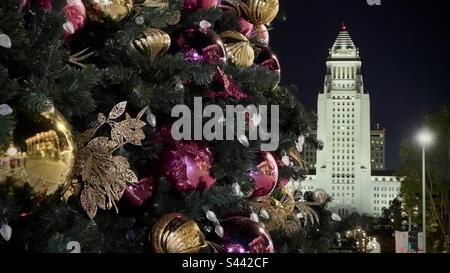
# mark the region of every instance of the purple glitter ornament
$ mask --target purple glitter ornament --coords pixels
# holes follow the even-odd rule
[[[257,56],[255,59],[254,63],[257,65],[263,66],[269,70],[273,71],[276,73],[277,77],[276,82],[275,80],[271,89],[275,89],[278,85],[281,79],[281,67],[277,57],[274,53],[269,47],[262,45],[255,45],[257,54]]]
[[[211,176],[210,172],[213,162],[213,157],[208,147],[202,143],[191,141],[187,142],[177,141],[172,146],[172,147],[163,153],[162,167],[163,175],[167,177],[173,185],[176,190],[181,192],[194,191],[204,191],[213,185],[216,180]]]
[[[224,230],[224,235],[219,244],[224,248],[225,252],[230,253],[274,253],[274,248],[272,240],[268,232],[258,223],[246,217],[236,217],[230,217],[221,222],[221,224]]]
[[[223,43],[219,36],[209,29],[196,27],[192,27],[184,30],[176,36],[174,44],[175,50],[183,53],[186,60],[195,62],[206,63],[216,65],[226,62],[226,51]]]
[[[124,193],[124,197],[127,202],[133,206],[141,206],[148,200],[152,197],[154,190],[154,182],[151,176],[150,178],[146,178],[142,179],[137,183],[129,185],[127,189]]]
[[[249,176],[253,179],[255,183],[255,187],[253,192],[251,196],[252,198],[261,197],[267,196],[271,194],[275,188],[277,184],[278,178],[278,167],[276,161],[270,152],[261,152],[257,158],[255,166],[249,172]]]
[[[219,4],[220,0],[185,0],[184,3],[184,10],[188,12],[194,12],[200,9],[207,9],[216,7]]]

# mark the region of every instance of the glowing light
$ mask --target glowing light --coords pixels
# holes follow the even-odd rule
[[[18,152],[18,150],[12,143],[7,150],[6,153],[9,157],[11,157],[16,156]]]

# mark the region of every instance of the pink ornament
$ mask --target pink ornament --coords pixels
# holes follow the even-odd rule
[[[175,37],[174,44],[175,50],[183,53],[186,60],[217,65],[226,62],[226,51],[223,43],[219,36],[209,29],[194,27],[192,27],[184,30]]]
[[[39,3],[43,9],[47,11],[51,11],[52,9],[52,0],[20,0],[20,4],[19,8],[21,11],[26,8],[30,8],[29,7],[32,1],[35,1]]]
[[[169,150],[164,153],[162,162],[163,164],[163,175],[167,177],[178,191],[182,192],[193,191],[203,191],[209,188],[215,183],[215,179],[211,176],[210,172],[213,162],[213,158],[212,154],[207,146],[201,143],[192,141],[186,142],[176,141]]]
[[[285,178],[282,178],[280,181],[279,186],[278,184],[279,189],[283,189],[289,182],[289,180]]]
[[[154,182],[151,176],[150,178],[146,178],[142,179],[137,183],[129,185],[123,196],[127,202],[133,206],[141,206],[148,200],[152,197],[154,190]]]
[[[272,193],[276,186],[278,179],[278,167],[275,159],[271,153],[267,152],[261,152],[258,157],[255,166],[249,172],[249,176],[253,179],[255,183],[255,187],[253,192],[250,198],[263,197],[267,196]]]
[[[227,97],[232,97],[239,100],[249,98],[249,96],[243,92],[242,91],[239,87],[236,82],[235,82],[229,77],[218,67],[215,74],[213,78],[213,85],[216,84],[224,88],[221,90],[211,90],[207,93],[209,98],[222,97],[229,98]]]
[[[259,44],[267,46],[269,43],[270,38],[269,37],[269,32],[266,26],[264,25],[257,25],[252,29],[251,33],[248,34],[249,39],[253,40],[254,41]]]
[[[240,18],[241,33],[246,36],[249,37],[250,33],[251,34],[254,27],[254,25],[248,21],[242,18]]]
[[[219,3],[221,1],[217,0],[185,0],[184,3],[184,10],[188,12],[194,12],[200,9],[207,9],[216,7]]]
[[[255,60],[255,64],[260,65],[270,70],[274,71],[278,73],[281,73],[281,69],[280,64],[277,57],[274,53],[269,47],[261,45],[256,45],[256,48],[257,46],[259,52],[256,59]]]
[[[38,0],[39,4],[41,5],[43,9],[47,11],[51,11],[52,9],[52,0]]]
[[[67,36],[72,35],[84,26],[86,18],[86,12],[85,7],[82,1],[80,0],[67,0],[67,3],[64,9],[67,18],[67,22],[63,25],[66,37]]]
[[[227,253],[274,253],[274,249],[273,242],[268,232],[258,223],[246,217],[241,217],[237,216],[235,217],[231,217],[226,219],[220,223],[224,231],[223,237],[218,240],[220,245],[224,248]]]

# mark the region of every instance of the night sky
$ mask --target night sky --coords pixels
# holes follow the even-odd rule
[[[401,0],[381,0],[381,6],[369,6],[365,0],[280,0],[282,8],[288,17],[286,23],[276,23],[271,34],[271,46],[278,56],[282,66],[282,84],[295,84],[299,87],[298,97],[308,110],[317,111],[317,92],[323,90],[325,67],[328,50],[336,39],[342,22],[348,25],[350,34],[354,42],[359,49],[363,64],[363,73],[365,89],[370,94],[372,124],[379,123],[387,130],[387,168],[394,169],[399,165],[399,146],[402,139],[411,137],[421,126],[426,116],[437,112],[440,106],[450,104],[450,40],[450,17],[444,1],[432,0],[413,1]]]

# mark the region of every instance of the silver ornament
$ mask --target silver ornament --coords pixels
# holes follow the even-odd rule
[[[7,224],[3,224],[0,228],[0,234],[3,238],[5,241],[9,241],[11,239],[12,233],[12,228]]]
[[[201,27],[199,28],[206,29],[207,29],[211,27],[212,25],[209,21],[205,20],[202,20],[199,25]]]
[[[257,214],[253,212],[252,212],[250,216],[250,219],[255,222],[259,223],[259,218]]]
[[[145,21],[143,16],[137,16],[135,19],[135,23],[138,25],[143,25]]]
[[[219,222],[216,215],[213,211],[209,210],[206,213],[206,218],[212,222],[218,224],[219,224]]]
[[[218,225],[215,227],[215,233],[221,238],[223,238],[224,234],[224,230],[222,226]]]
[[[249,147],[249,141],[247,137],[248,136],[242,135],[241,134],[238,139],[241,144],[245,147]]]
[[[265,209],[261,209],[260,213],[261,217],[262,217],[267,220],[271,219],[270,218],[270,216],[267,210]]]
[[[1,104],[0,107],[0,115],[4,116],[8,116],[8,115],[12,114],[13,110],[9,105],[5,104]]]
[[[183,91],[185,87],[183,83],[180,82],[176,84],[175,89],[177,91]]]
[[[332,213],[331,217],[333,221],[340,222],[341,221],[341,217],[337,214],[336,213]]]
[[[146,120],[149,125],[153,127],[156,127],[156,117],[148,108],[147,113]]]
[[[63,28],[66,32],[70,34],[74,34],[75,32],[75,30],[72,22],[68,21],[63,24]]]
[[[6,48],[10,48],[12,47],[12,43],[10,37],[7,35],[3,33],[1,34],[0,35],[0,46]]]

